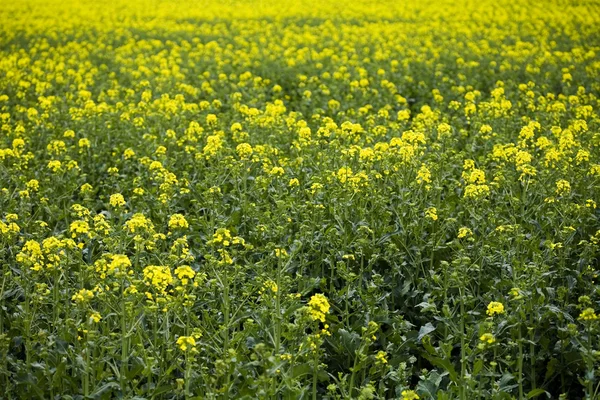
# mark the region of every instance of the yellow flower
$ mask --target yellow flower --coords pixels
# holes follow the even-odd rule
[[[28,181],[26,185],[28,189],[34,191],[34,192],[39,190],[39,181],[35,179],[30,179],[32,180]]]
[[[419,184],[426,183],[431,183],[431,173],[430,171],[425,164],[423,164],[417,173],[417,177],[416,179]]]
[[[273,167],[269,172],[270,175],[277,176],[282,176],[285,172],[283,168],[279,167]]]
[[[111,261],[108,266],[108,272],[113,273],[114,271],[123,273],[132,266],[131,262],[127,255],[120,254],[116,254],[111,256]]]
[[[130,159],[134,157],[135,156],[135,152],[130,148],[129,148],[124,151],[123,155],[125,159]]]
[[[438,219],[437,210],[435,207],[430,207],[425,210],[425,217],[431,219],[432,221],[436,221]]]
[[[406,109],[398,111],[397,116],[398,121],[405,121],[409,119],[410,119],[410,110]]]
[[[382,365],[388,363],[386,356],[387,355],[385,351],[379,351],[375,356],[375,358],[376,364]]]
[[[180,279],[180,280],[183,285],[187,285],[189,281],[189,280],[193,279],[196,273],[195,272],[189,265],[183,265],[177,268],[176,268],[174,272],[178,279]]]
[[[76,302],[77,303],[82,304],[92,299],[94,296],[93,292],[89,290],[85,289],[80,289],[77,293],[72,296],[72,301]]]
[[[61,169],[62,165],[61,161],[57,160],[52,160],[48,162],[47,167],[53,172],[57,172]]]
[[[329,313],[330,305],[327,298],[322,294],[316,294],[311,297],[308,303],[310,316],[314,321],[318,320],[325,323],[325,316]]]
[[[12,146],[14,150],[21,150],[23,149],[25,145],[25,141],[24,140],[20,138],[17,138],[12,141]]]
[[[149,266],[144,268],[143,272],[144,278],[145,283],[154,287],[158,292],[165,293],[167,287],[171,284],[173,280],[169,266]]]
[[[253,154],[253,150],[251,145],[247,143],[241,143],[236,147],[236,151],[240,159],[247,159]]]
[[[504,313],[504,307],[502,303],[493,301],[488,304],[487,309],[487,313],[489,316],[493,316],[497,314],[501,314]]]
[[[126,203],[124,198],[121,194],[117,193],[110,196],[110,198],[109,202],[112,207],[118,208],[123,207]]]
[[[470,184],[465,187],[464,194],[464,198],[478,199],[482,199],[490,194],[490,189],[488,185],[482,184],[481,185],[477,184]]]
[[[217,123],[218,119],[216,115],[214,114],[208,114],[206,117],[206,123],[209,125],[214,125]]]
[[[405,390],[401,392],[402,398],[402,400],[419,400],[420,398],[417,393],[413,390]]]
[[[279,258],[287,257],[288,255],[287,251],[284,249],[280,248],[276,248],[274,251],[276,257]]]
[[[213,235],[213,239],[208,242],[208,244],[221,244],[226,247],[230,245],[231,243],[231,234],[229,230],[225,228],[218,228],[216,232]]]
[[[235,122],[231,125],[230,130],[233,132],[238,132],[242,131],[243,127],[242,126],[239,122]]]
[[[170,218],[168,223],[169,229],[173,230],[178,229],[186,229],[190,226],[189,225],[187,221],[183,215],[179,214],[173,214]]]
[[[522,297],[521,290],[518,288],[513,288],[509,291],[509,295],[511,295],[512,296],[514,300],[521,299]]]
[[[585,321],[589,321],[598,320],[599,318],[597,314],[595,312],[593,308],[585,308],[580,314],[578,318],[580,320]]]
[[[345,183],[351,176],[352,178],[353,173],[352,169],[348,167],[343,167],[338,170],[336,175],[338,179],[341,183]]]
[[[571,187],[569,182],[565,180],[558,180],[556,183],[556,194],[562,196],[567,195],[571,192]]]
[[[461,227],[460,229],[459,227],[458,236],[456,236],[460,239],[464,238],[468,236],[472,236],[473,234],[473,233],[470,228],[465,227]]]
[[[69,229],[72,238],[76,238],[77,236],[88,235],[89,237],[90,229],[88,222],[82,220],[78,220],[71,223]]]
[[[496,340],[493,334],[489,333],[484,333],[480,338],[481,341],[488,344],[492,344],[495,343]]]
[[[195,338],[192,336],[181,336],[177,339],[176,343],[180,350],[185,352],[189,350],[189,351],[193,351],[197,348],[195,348],[196,344]]]
[[[95,312],[90,315],[90,320],[94,322],[94,323],[98,323],[102,318],[100,314],[96,312]]]
[[[141,213],[135,213],[131,218],[131,219],[126,222],[124,228],[131,233],[136,233],[149,232],[153,230],[153,226],[152,222]]]
[[[212,135],[207,137],[207,143],[203,150],[203,155],[208,159],[214,156],[222,149],[223,145],[221,137],[218,135]]]
[[[88,194],[92,192],[93,191],[93,187],[90,184],[86,183],[81,186],[80,191],[83,194]]]
[[[276,283],[272,280],[268,279],[264,284],[264,289],[268,290],[273,293],[277,293],[278,291],[278,287]]]
[[[28,240],[23,246],[21,250],[16,257],[16,261],[21,264],[28,266],[32,269],[30,270],[38,271],[42,269],[43,265],[43,255],[42,250],[40,245],[37,241],[33,240]]]
[[[298,179],[297,178],[294,178],[290,179],[288,186],[289,185],[291,187],[295,187],[300,185],[300,183]]]

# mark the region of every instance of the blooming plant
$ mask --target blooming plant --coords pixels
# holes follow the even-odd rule
[[[493,399],[600,399],[600,45],[600,7],[597,0],[277,1],[25,0],[2,3],[0,16],[0,398],[13,399]]]

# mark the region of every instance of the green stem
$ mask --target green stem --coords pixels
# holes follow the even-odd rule
[[[126,310],[124,294],[124,287],[125,281],[123,280],[120,285],[121,297],[121,354],[120,377],[120,383],[122,395],[125,397],[126,387],[126,371],[127,355],[128,351],[127,347],[127,339]]]
[[[229,287],[229,283],[227,279],[224,289],[224,303],[223,307],[224,321],[224,335],[223,354],[223,358],[226,359],[228,354],[229,344],[229,326],[230,320]],[[228,399],[231,374],[226,374],[226,387],[224,391],[224,398]]]
[[[464,299],[463,295],[462,288],[459,289],[460,301],[460,308],[461,320],[460,324],[461,348],[461,369],[460,392],[460,400],[466,400],[465,391],[466,363],[465,340],[465,320]]]
[[[191,369],[189,357],[189,349],[185,354],[185,361],[186,365],[185,376],[185,394],[187,400],[191,397],[190,389]]]
[[[358,353],[359,355],[362,351],[362,344],[361,347],[355,354],[352,370],[349,387],[349,395],[352,399],[352,395],[354,390],[354,383],[358,358]]]
[[[88,398],[89,394],[89,376],[90,358],[88,342],[86,337],[85,342],[84,349],[85,355],[84,380],[83,384],[84,394],[84,398]]]
[[[592,358],[588,363],[588,372],[589,378],[587,382],[587,395],[590,400],[594,398],[594,390],[593,386],[594,382],[593,378],[594,374],[594,361]],[[591,325],[588,324],[588,347],[587,351],[591,353],[593,349],[592,344],[592,336]],[[587,358],[589,359],[589,355]]]
[[[536,388],[536,377],[535,356],[535,345],[534,338],[535,334],[533,328],[532,328],[530,332],[530,356],[531,378],[531,388],[532,390]]]
[[[314,360],[314,364],[313,368],[314,368],[313,372],[312,393],[312,398],[313,400],[317,400],[317,384],[318,364],[318,357],[315,351]],[[352,390],[352,388],[349,389]]]
[[[524,396],[523,391],[523,350],[521,330],[519,326],[518,341],[518,361],[517,359],[518,367],[518,380],[519,396],[519,400],[523,400]]]

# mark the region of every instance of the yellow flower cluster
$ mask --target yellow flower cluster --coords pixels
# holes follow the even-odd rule
[[[122,194],[117,193],[110,196],[110,198],[109,202],[112,207],[117,208],[123,207],[126,203],[126,202]]]
[[[599,318],[597,314],[595,312],[593,308],[585,308],[580,314],[578,318],[579,320],[586,321],[591,321],[598,320]]]
[[[309,314],[312,320],[317,321],[325,322],[325,316],[329,313],[330,305],[327,298],[322,294],[314,294],[310,299],[308,303],[309,309]]]
[[[174,272],[178,279],[181,281],[182,285],[186,285],[190,282],[189,281],[194,279],[196,272],[188,265],[183,265],[181,266],[176,268]]]
[[[80,289],[77,293],[72,296],[72,299],[74,302],[82,304],[87,302],[93,298],[94,298],[94,294],[92,291],[85,289]]]
[[[437,209],[434,207],[430,207],[425,210],[425,217],[433,221],[434,221],[438,220]]]
[[[484,333],[480,338],[481,341],[487,344],[491,344],[495,343],[496,340],[493,334],[489,333]]]
[[[168,225],[169,229],[173,230],[180,229],[187,229],[189,226],[188,222],[183,215],[179,214],[174,214],[169,218]]]
[[[499,302],[493,301],[488,304],[487,309],[487,315],[492,316],[502,314],[504,313],[504,306],[503,304]]]
[[[419,400],[420,398],[418,394],[413,390],[404,390],[401,392],[402,400]]]
[[[375,360],[376,364],[380,365],[384,365],[388,363],[386,351],[378,351],[376,355],[375,356]]]
[[[173,281],[170,268],[167,266],[146,266],[143,271],[144,280],[147,285],[151,286],[158,292],[164,294],[167,288]]]
[[[457,237],[460,239],[472,236],[473,234],[473,233],[470,228],[464,227],[459,228],[459,229]]]
[[[194,337],[195,336],[181,336],[177,339],[176,343],[179,349],[184,352],[190,351],[193,352],[196,350],[196,341]]]
[[[125,224],[126,229],[131,233],[144,233],[144,232],[148,233],[153,231],[154,226],[150,219],[149,219],[140,213],[135,213]]]

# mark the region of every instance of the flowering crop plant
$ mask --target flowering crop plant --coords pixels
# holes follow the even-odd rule
[[[600,0],[435,0],[431,1],[281,0],[5,0],[0,8],[0,399],[418,399],[447,400],[600,399]]]

